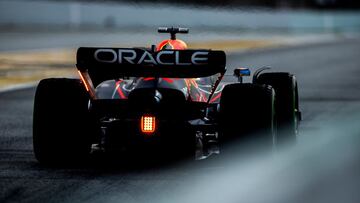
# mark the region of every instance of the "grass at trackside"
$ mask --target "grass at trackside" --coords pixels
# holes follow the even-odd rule
[[[44,78],[53,77],[63,77],[76,76],[76,71],[75,67],[76,61],[76,50],[68,49],[51,49],[49,50],[16,52],[12,53],[0,53],[0,89],[15,85],[26,83],[36,82]],[[218,41],[200,42],[188,43],[189,48],[197,49],[198,48],[223,50],[226,51],[244,50],[267,47],[276,45],[276,43],[265,40],[226,40],[222,41]]]
[[[55,50],[29,51],[20,52],[12,53],[0,53],[0,88],[5,88],[9,86],[21,84],[26,83],[30,83],[38,81],[44,78],[53,77],[63,77],[72,76],[76,74],[75,65],[75,50],[60,49]]]

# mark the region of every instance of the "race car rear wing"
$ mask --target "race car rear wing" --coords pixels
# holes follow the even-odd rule
[[[210,76],[219,73],[225,74],[226,57],[224,51],[200,50],[170,50],[152,51],[147,49],[135,48],[98,48],[80,47],[77,51],[77,68],[80,76],[87,90],[92,98],[95,99],[95,87],[102,82],[106,80],[116,79],[126,77],[155,77],[178,78],[194,78]]]
[[[77,67],[79,71],[88,73],[94,84],[98,84],[102,81],[124,77],[157,77],[180,78],[193,78],[204,77],[224,72],[225,71],[226,59],[224,51],[198,50],[164,50],[153,52],[146,49],[136,48],[92,48],[82,47],[77,50]]]

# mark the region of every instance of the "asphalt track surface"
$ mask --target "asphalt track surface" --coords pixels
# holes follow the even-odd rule
[[[0,93],[0,202],[278,202],[360,202],[360,58],[360,39],[351,39],[319,44],[240,53],[233,53],[228,56],[228,67],[244,66],[253,69],[266,65],[273,66],[275,71],[288,71],[296,74],[299,84],[303,117],[297,146],[277,151],[272,155],[237,156],[211,161],[176,163],[167,165],[135,166],[125,166],[120,163],[118,167],[92,165],[78,168],[50,168],[42,166],[36,162],[32,149],[32,115],[34,88]]]

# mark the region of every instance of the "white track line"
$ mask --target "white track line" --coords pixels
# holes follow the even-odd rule
[[[7,87],[0,88],[0,93],[2,93],[14,91],[28,88],[34,87],[39,83],[37,82],[30,82],[32,83],[27,83],[21,84],[11,85]]]

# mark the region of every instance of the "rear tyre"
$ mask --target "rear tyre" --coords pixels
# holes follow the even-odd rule
[[[35,156],[40,163],[49,165],[60,164],[71,164],[83,162],[89,153],[91,145],[91,129],[94,125],[91,124],[91,120],[88,111],[88,105],[89,97],[84,87],[78,79],[43,79],[39,84],[36,91],[34,104],[33,123],[33,144]]]
[[[298,93],[298,89],[296,79],[294,75],[284,72],[274,72],[272,73],[264,73],[258,76],[256,82],[260,84],[264,84],[271,85],[274,89],[276,94],[275,103],[276,116],[277,128],[277,142],[281,145],[287,143],[294,144],[296,140],[298,129],[298,123],[299,119],[297,115],[299,111]]]
[[[222,92],[220,103],[220,125],[221,129],[220,140],[225,149],[229,143],[233,143],[236,139],[240,143],[249,142],[266,148],[267,149],[272,149],[275,136],[274,119],[274,91],[270,86],[254,84],[231,84],[226,86]]]

